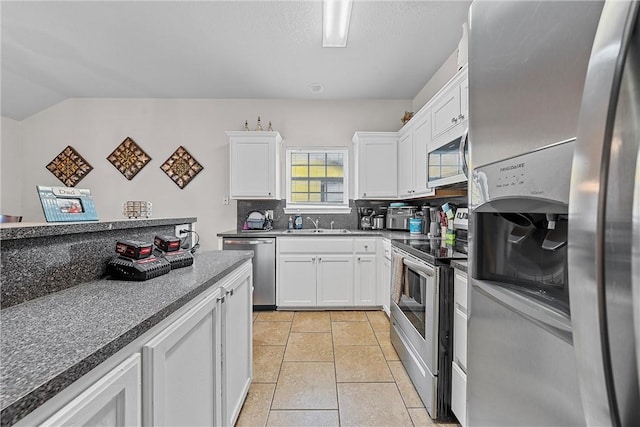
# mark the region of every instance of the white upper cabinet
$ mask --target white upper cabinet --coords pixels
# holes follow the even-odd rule
[[[431,130],[430,125],[431,121],[430,110],[427,108],[423,108],[399,131],[398,154],[398,197],[404,199],[409,198],[431,196],[436,191],[427,187],[427,145],[430,141]]]
[[[413,146],[413,130],[409,125],[400,131],[400,135],[398,143],[398,198],[410,198],[414,190],[414,169]]]
[[[431,140],[435,141],[440,139],[447,140],[452,140],[461,135],[467,125],[468,117],[468,75],[466,65],[433,97],[429,103],[431,112]]]
[[[279,157],[282,138],[278,132],[260,131],[229,131],[225,133],[230,138],[230,197],[234,199],[280,199],[280,164]]]
[[[355,199],[396,199],[398,187],[397,160],[397,132],[356,132],[353,137],[355,157]]]

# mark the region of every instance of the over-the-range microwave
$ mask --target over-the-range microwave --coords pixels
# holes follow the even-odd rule
[[[467,161],[468,153],[468,130],[465,130],[461,135],[456,137],[452,140],[439,141],[432,141],[427,148],[427,187],[434,188],[464,182],[468,179]]]

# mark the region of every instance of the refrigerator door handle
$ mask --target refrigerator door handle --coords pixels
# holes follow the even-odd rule
[[[633,308],[636,351],[636,361],[638,368],[638,381],[640,385],[640,149],[636,161],[635,189],[634,193],[632,219],[633,223],[632,232],[632,275],[631,279],[632,285],[632,294]]]
[[[591,52],[578,122],[577,141],[573,162],[570,191],[568,243],[569,287],[573,336],[581,395],[587,425],[623,425],[619,405],[625,398],[616,394],[610,341],[616,338],[609,334],[607,293],[616,291],[608,288],[605,277],[606,254],[608,249],[604,239],[608,235],[607,224],[607,204],[610,175],[610,162],[617,149],[612,139],[620,89],[630,44],[635,43],[632,38],[639,5],[638,1],[607,1],[604,6]]]

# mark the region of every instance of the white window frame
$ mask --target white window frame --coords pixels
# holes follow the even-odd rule
[[[285,154],[286,158],[285,166],[286,170],[286,205],[284,209],[284,213],[289,214],[301,213],[302,214],[347,214],[351,213],[351,209],[349,205],[349,151],[348,147],[329,147],[321,148],[317,147],[311,148],[303,148],[305,147],[293,148],[286,148]],[[343,186],[344,190],[342,203],[324,204],[309,204],[291,203],[291,153],[341,153],[344,157],[344,163]]]

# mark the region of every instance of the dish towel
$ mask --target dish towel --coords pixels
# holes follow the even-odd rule
[[[391,300],[397,304],[400,300],[404,285],[404,268],[403,259],[402,255],[394,254],[393,261],[393,267],[391,287]]]

